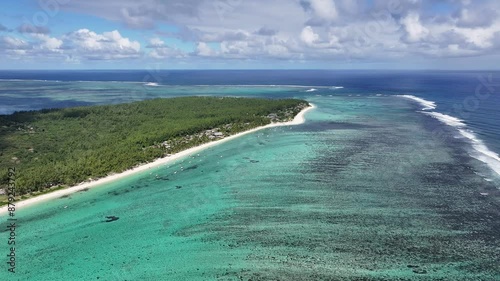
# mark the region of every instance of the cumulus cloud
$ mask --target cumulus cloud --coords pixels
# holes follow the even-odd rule
[[[10,59],[21,60],[45,60],[56,59],[60,57],[63,51],[61,48],[63,44],[62,40],[43,34],[31,34],[26,40],[10,36],[0,37],[0,55]]]
[[[24,33],[23,40],[12,37],[1,37],[0,49],[16,51],[25,55],[49,53],[53,56],[62,55],[79,61],[88,60],[167,59],[224,60],[228,59],[255,60],[332,61],[347,60],[351,61],[394,60],[419,57],[431,58],[470,56],[485,56],[499,53],[500,19],[496,11],[500,10],[500,2],[491,0],[476,1],[454,0],[429,1],[413,0],[294,0],[259,0],[251,1],[229,0],[211,1],[203,0],[166,1],[152,0],[73,0],[60,7],[62,11],[71,11],[99,17],[110,21],[122,23],[122,28],[143,29],[145,34],[127,38],[118,31],[98,33],[83,28],[75,31],[67,30],[64,36],[49,36],[50,30],[37,29],[31,26],[18,27],[18,31]],[[182,41],[182,49],[166,43]],[[144,40],[149,37],[142,48],[138,40]]]
[[[126,26],[130,28],[147,29],[155,28],[157,22],[161,21],[166,22],[173,22],[180,17],[184,17],[195,18],[201,5],[207,5],[207,1],[201,0],[168,1],[152,0],[108,0],[104,1],[100,0],[71,0],[60,7],[62,9],[80,13],[86,13],[98,16],[112,21],[121,22]]]
[[[483,49],[489,48],[493,46],[493,41],[498,31],[500,31],[500,24],[497,24],[487,28],[457,28],[456,31],[459,34],[463,35],[467,42],[471,43],[480,48],[485,48]]]
[[[2,36],[4,37],[0,37],[0,46],[2,49],[11,50],[24,50],[29,48],[30,46],[26,41],[14,37],[8,36]]]
[[[166,47],[156,48],[147,54],[149,55],[148,56],[153,58],[156,59],[162,59],[173,58],[178,59],[186,57],[186,54],[182,51],[178,49],[165,46]]]
[[[472,28],[477,27],[487,27],[492,25],[498,17],[498,13],[496,10],[488,8],[482,8],[476,9],[468,7],[463,7],[458,14],[457,21],[457,27],[468,27]]]
[[[401,20],[401,23],[404,27],[406,31],[407,35],[407,39],[411,42],[415,42],[419,41],[423,39],[427,36],[429,35],[429,30],[421,24],[419,14],[415,12],[411,12],[405,17]]]
[[[319,39],[319,35],[314,32],[311,26],[308,26],[304,27],[300,35],[300,39],[305,43],[308,45],[312,45],[318,41]]]
[[[300,1],[270,0],[263,4],[258,1],[224,1],[225,13],[219,14],[211,2],[193,0],[182,7],[167,6],[173,13],[165,14],[166,3],[161,3],[157,6],[159,19],[180,26],[181,32],[169,35],[188,41],[202,42],[197,44],[192,54],[198,56],[225,59],[230,58],[253,59],[282,59],[323,60],[385,58],[398,58],[420,54],[426,56],[442,57],[462,55],[466,56],[492,52],[497,22],[495,17],[484,15],[489,20],[477,21],[477,11],[488,9],[494,11],[491,5],[500,6],[491,1],[488,6],[469,5],[463,1],[445,0],[453,7],[453,11],[472,10],[466,18],[464,13],[459,17],[433,14],[430,9],[424,8],[433,3],[416,0],[374,0],[371,6],[360,0],[304,0]],[[211,44],[218,44],[219,48],[215,50]]]
[[[49,51],[54,52],[60,52],[63,44],[63,41],[57,38],[48,36],[49,35],[43,34],[34,34],[33,37],[34,38],[38,40],[38,44],[35,44],[36,47],[40,49]]]
[[[209,45],[204,42],[199,42],[198,44],[197,42],[196,50],[195,54],[202,57],[210,57],[215,55],[215,53]]]
[[[171,47],[167,45],[164,41],[157,37],[149,39],[149,43],[146,47],[146,48],[151,49],[147,56],[154,58],[154,59],[177,58],[183,58],[187,56],[187,54],[181,50],[180,49]]]
[[[152,37],[149,41],[149,44],[145,47],[150,48],[154,48],[163,47],[165,45],[164,41],[157,37],[153,38]]]
[[[117,59],[138,58],[140,55],[140,43],[137,41],[133,41],[128,38],[122,37],[120,33],[116,30],[109,32],[103,32],[101,35],[87,29],[80,29],[65,36],[67,40],[79,55],[87,59],[96,60],[106,60]]]
[[[85,29],[81,29],[69,33],[59,37],[50,36],[42,33],[30,33],[21,39],[14,36],[6,36],[0,37],[0,55],[4,55],[12,59],[35,60],[33,61],[53,59],[59,62],[64,61],[107,60],[134,59],[142,56],[141,50],[139,42],[124,37],[117,31],[104,32],[101,34]]]
[[[338,17],[338,13],[336,5],[334,1],[332,0],[312,0],[310,1],[311,7],[312,9],[317,16],[321,19],[332,21],[336,20]]]

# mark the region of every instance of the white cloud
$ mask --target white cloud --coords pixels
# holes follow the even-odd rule
[[[63,44],[63,41],[57,38],[51,37],[45,34],[32,33],[24,40],[9,36],[0,38],[0,56],[3,55],[10,59],[21,60],[45,60],[56,59],[61,55],[63,51],[61,48]]]
[[[205,57],[209,57],[215,55],[215,52],[204,42],[199,42],[197,45],[196,50],[196,54],[199,56]]]
[[[152,38],[149,40],[149,44],[148,47],[163,47],[165,45],[164,40],[163,42],[160,38],[154,37],[156,38]]]
[[[210,61],[227,59],[256,60],[278,60],[327,61],[352,60],[367,61],[397,58],[403,62],[404,58],[431,57],[485,56],[500,53],[500,19],[496,11],[500,9],[500,2],[491,0],[476,2],[460,0],[442,0],[451,7],[449,11],[437,12],[430,8],[435,4],[431,1],[407,0],[375,0],[371,1],[355,0],[257,0],[253,1],[223,0],[224,12],[218,11],[213,1],[201,0],[167,1],[149,0],[73,0],[61,7],[62,12],[69,10],[124,24],[124,28],[138,28],[147,30],[142,34],[127,39],[118,31],[98,33],[87,29],[80,29],[61,36],[55,36],[43,30],[24,35],[23,40],[15,38],[21,34],[5,33],[12,36],[0,37],[0,54],[23,57],[63,56],[73,61],[97,60],[158,59],[179,59],[183,62],[193,59],[196,63],[207,57]],[[169,42],[184,41],[182,50]],[[150,38],[142,49],[138,40]],[[175,27],[165,32],[165,26]]]
[[[101,35],[87,29],[81,29],[67,35],[66,39],[75,50],[77,54],[85,58],[90,59],[103,60],[116,59],[137,58],[141,55],[140,50],[140,43],[137,41],[133,41],[128,38],[122,37],[120,33],[116,30],[109,32],[103,32]]]
[[[458,33],[464,35],[468,42],[472,43],[478,47],[483,48],[488,48],[492,46],[492,40],[494,37],[494,32],[500,30],[500,28],[496,27],[497,28],[477,29],[461,29],[457,30]]]
[[[332,0],[311,0],[311,6],[315,13],[318,17],[325,20],[332,21],[336,20],[338,17],[338,13],[336,5],[334,1]]]
[[[164,47],[160,48],[157,48],[148,53],[148,56],[153,58],[156,59],[176,58],[175,59],[185,58],[187,55],[183,52],[181,50],[168,47]]]
[[[339,7],[341,7],[344,11],[349,13],[350,14],[354,14],[358,13],[360,9],[360,5],[359,5],[357,0],[340,0],[340,3],[339,1],[336,3],[339,3]]]
[[[142,57],[140,43],[124,37],[117,31],[105,32],[101,34],[96,33],[87,29],[81,29],[59,37],[54,37],[41,33],[31,33],[22,39],[11,36],[0,37],[0,56],[3,54],[12,59],[17,59],[33,61],[42,61],[53,60],[58,62],[63,61],[69,61],[74,62],[88,60],[115,60],[137,58]]]
[[[24,40],[9,36],[2,36],[4,37],[0,37],[0,45],[1,49],[6,49],[10,50],[17,49],[26,49],[30,47],[28,43],[29,42],[24,41]]]
[[[164,41],[157,37],[149,39],[149,44],[145,47],[152,50],[148,53],[148,56],[154,58],[154,59],[177,58],[183,58],[187,56],[187,54],[177,48],[173,48],[167,45],[166,45]]]
[[[304,27],[300,35],[300,39],[305,43],[309,45],[313,45],[315,43],[319,40],[319,35],[314,32],[311,26],[308,26]]]
[[[487,27],[492,25],[498,17],[498,12],[494,9],[486,7],[481,7],[475,8],[465,7],[461,9],[457,20],[457,26],[462,27]]]
[[[55,52],[59,52],[63,44],[63,41],[57,38],[51,37],[47,35],[43,34],[34,34],[33,37],[39,40],[39,44],[34,45],[41,49],[50,51]]]
[[[404,26],[407,33],[407,37],[410,42],[416,42],[421,40],[425,38],[429,34],[429,30],[421,24],[419,14],[415,12],[410,12],[408,15],[401,20],[401,24]]]

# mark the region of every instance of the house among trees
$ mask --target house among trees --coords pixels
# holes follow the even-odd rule
[[[268,115],[267,114],[267,118],[272,119],[270,120],[274,122],[278,120],[278,115],[276,113],[272,113]]]

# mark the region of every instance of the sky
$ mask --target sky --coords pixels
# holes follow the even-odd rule
[[[0,5],[0,69],[390,69],[500,69],[500,1],[494,0],[234,0],[1,0]]]

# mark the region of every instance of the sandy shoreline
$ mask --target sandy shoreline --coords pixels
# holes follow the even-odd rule
[[[210,147],[218,145],[225,142],[263,129],[282,126],[298,125],[305,122],[305,114],[316,107],[312,103],[311,106],[304,109],[299,113],[295,117],[292,121],[287,122],[270,124],[239,133],[219,140],[207,143],[194,147],[188,149],[166,157],[158,159],[153,162],[141,165],[117,174],[112,175],[93,181],[87,182],[74,186],[38,196],[21,201],[15,203],[16,209],[51,199],[56,198],[83,190],[93,188],[97,186],[112,182],[143,171],[171,162],[200,151]],[[7,206],[0,207],[0,215],[4,214],[7,210]]]

